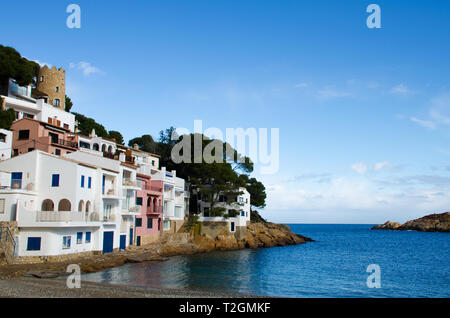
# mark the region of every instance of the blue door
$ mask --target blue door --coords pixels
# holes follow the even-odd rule
[[[119,250],[125,250],[126,248],[126,235],[124,234],[122,235],[120,235],[120,243]]]
[[[133,228],[130,228],[130,234],[129,245],[133,245]]]
[[[104,254],[113,252],[113,242],[114,232],[112,231],[107,231],[109,232],[104,232],[103,243],[103,252]]]

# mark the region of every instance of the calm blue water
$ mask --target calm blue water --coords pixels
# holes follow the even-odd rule
[[[84,274],[82,280],[145,287],[182,288],[200,290],[216,290],[247,294],[289,297],[450,297],[450,233],[427,233],[407,231],[370,231],[371,225],[289,225],[294,232],[314,238],[316,242],[294,246],[212,253],[173,257],[164,262],[130,264],[96,273]],[[365,270],[369,264],[378,264],[381,269],[381,289],[369,289],[365,283],[369,274]]]

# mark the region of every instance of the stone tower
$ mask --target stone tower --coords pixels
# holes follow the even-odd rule
[[[36,87],[39,91],[47,95],[48,97],[47,103],[63,110],[65,110],[65,70],[61,68],[57,69],[54,65],[51,69],[46,65],[40,68],[38,75]]]

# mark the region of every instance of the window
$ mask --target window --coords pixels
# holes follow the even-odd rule
[[[85,180],[85,176],[83,175],[81,175],[81,187],[84,188]]]
[[[92,183],[92,177],[88,177],[88,188],[91,189]]]
[[[69,125],[67,124],[63,124],[63,126],[65,129],[69,129]]]
[[[60,106],[60,100],[59,99],[55,99],[54,102],[54,106]]]
[[[81,140],[79,144],[80,148],[83,148],[90,149],[90,144],[82,141]]]
[[[147,227],[148,229],[152,229],[153,227],[153,220],[152,218],[148,218],[147,221]]]
[[[26,113],[23,113],[23,118],[27,118],[34,119],[34,115]]]
[[[55,149],[55,155],[56,155],[60,156],[61,154],[61,150],[59,149]]]
[[[19,153],[18,149],[13,149],[13,156],[18,156],[19,154]]]
[[[235,232],[235,223],[234,222],[230,222],[230,232]]]
[[[141,227],[142,225],[142,218],[136,218],[135,225],[137,227]]]
[[[82,244],[83,232],[77,232],[77,244]]]
[[[11,175],[11,188],[14,189],[21,189],[22,187],[22,172],[12,172]]]
[[[91,232],[86,232],[85,239],[85,243],[90,243],[91,241]]]
[[[136,197],[136,205],[141,206],[143,205],[143,198],[141,197]]]
[[[155,166],[155,160],[152,160],[152,166]]]
[[[52,187],[59,187],[59,174],[53,174],[52,177]]]
[[[5,210],[5,199],[0,199],[0,214],[4,214]]]
[[[51,137],[51,142],[54,143],[58,143],[58,140],[59,138],[58,134],[53,133],[49,132],[49,136]]]
[[[41,76],[40,81],[43,82],[44,80],[44,76]]]
[[[245,212],[243,211],[241,211],[241,216],[245,216]]]
[[[56,93],[57,92],[59,92],[59,87],[57,85],[55,88]]]
[[[28,237],[27,244],[27,250],[30,251],[39,251],[41,248],[41,237]]]
[[[29,130],[21,130],[19,131],[18,140],[28,140],[29,138]]]
[[[0,142],[1,142],[5,143],[6,141],[6,135],[2,133],[0,133]]]
[[[70,249],[71,243],[71,236],[63,236],[63,249]]]
[[[30,152],[34,150],[36,148],[28,148],[28,152]]]

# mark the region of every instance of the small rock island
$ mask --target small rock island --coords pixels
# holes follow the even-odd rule
[[[427,232],[450,232],[450,212],[444,212],[446,213],[435,214],[431,214],[417,219],[411,220],[403,224],[395,222],[387,221],[386,223],[372,227],[373,230],[409,230]]]

